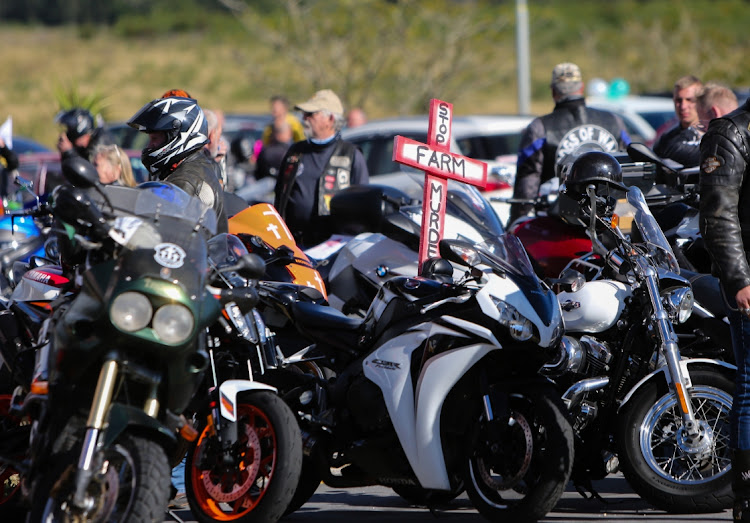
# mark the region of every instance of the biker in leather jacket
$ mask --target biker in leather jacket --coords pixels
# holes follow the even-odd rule
[[[575,146],[586,142],[598,144],[607,153],[625,149],[630,142],[630,138],[620,117],[610,112],[587,107],[582,95],[559,99],[551,113],[535,119],[529,125],[522,135],[519,151],[514,189],[514,198],[531,199],[538,197],[539,186],[557,175],[556,162],[575,149]],[[510,214],[510,222],[532,210],[533,205],[512,204]]]
[[[712,259],[714,272],[719,277],[728,310],[734,351],[737,364],[736,385],[731,422],[730,445],[732,449],[733,485],[735,497],[734,521],[750,521],[750,265],[748,261],[750,250],[750,132],[750,102],[746,102],[743,106],[723,117],[712,120],[701,142],[700,193],[700,230]]]

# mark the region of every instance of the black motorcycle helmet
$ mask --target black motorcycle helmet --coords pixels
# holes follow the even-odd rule
[[[250,137],[243,135],[239,135],[233,139],[230,145],[230,151],[234,157],[235,161],[238,163],[247,162],[252,157],[254,142]]]
[[[589,219],[590,200],[585,189],[590,185],[594,185],[596,194],[601,199],[597,204],[597,213],[601,216],[611,216],[617,201],[628,188],[622,182],[622,169],[620,163],[611,155],[602,151],[590,151],[582,154],[573,162],[567,175],[563,181],[564,185],[560,192],[560,215],[569,223],[586,224],[580,218]]]
[[[618,189],[627,192],[627,188],[622,182],[622,169],[620,163],[610,154],[599,151],[593,151],[582,154],[574,161],[564,182],[567,191],[570,196],[579,195],[586,196],[586,187],[593,184],[597,189],[597,194],[601,196],[606,194],[598,192],[601,189]]]
[[[145,105],[126,123],[130,126],[144,133],[162,132],[166,133],[166,140],[162,143],[152,147],[145,147],[142,152],[141,158],[144,165],[151,173],[163,178],[170,174],[181,161],[209,142],[208,135],[208,126],[203,112],[195,99],[180,97],[169,97],[153,100]]]
[[[65,127],[66,134],[69,140],[73,142],[81,136],[93,132],[95,128],[95,121],[93,116],[88,110],[81,108],[71,108],[73,109],[63,110],[58,113],[55,118],[55,122],[60,124]]]

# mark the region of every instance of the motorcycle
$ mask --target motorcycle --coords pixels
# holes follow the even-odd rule
[[[273,335],[257,310],[258,296],[253,283],[248,280],[262,277],[266,266],[258,255],[250,255],[236,236],[223,234],[209,240],[209,261],[219,277],[212,292],[218,296],[229,292],[232,299],[225,304],[218,322],[209,328],[208,351],[210,366],[202,386],[207,392],[194,400],[194,418],[198,436],[187,450],[185,472],[186,495],[194,517],[201,522],[226,521],[276,521],[281,518],[292,499],[299,479],[302,459],[302,445],[298,426],[294,414],[278,395],[275,388],[263,383],[265,373],[278,366],[280,353]]]
[[[587,229],[595,253],[604,263],[602,277],[589,281],[572,265],[554,282],[565,287],[558,295],[566,330],[558,360],[541,371],[557,383],[570,413],[577,440],[577,460],[572,480],[580,487],[594,492],[590,483],[620,468],[632,489],[656,508],[675,513],[717,512],[732,506],[729,437],[729,416],[732,405],[734,366],[706,358],[682,358],[673,324],[685,323],[692,310],[692,290],[689,282],[678,275],[679,267],[672,251],[638,187],[629,187],[626,200],[636,210],[629,240],[619,228],[613,215],[596,210],[600,200],[591,184],[587,189],[589,203],[579,202],[590,221]]]
[[[20,408],[31,420],[27,465],[21,470],[23,490],[30,501],[30,520],[161,520],[169,496],[170,472],[169,459],[180,447],[180,440],[193,436],[184,414],[208,364],[204,329],[217,320],[222,304],[207,289],[207,238],[215,232],[215,215],[198,201],[174,186],[151,182],[135,188],[97,185],[95,172],[69,170],[66,174],[77,183],[59,187],[54,196],[53,213],[74,232],[72,250],[81,260],[71,281],[80,283],[74,292],[49,305],[52,314],[41,324],[34,347],[37,353],[33,380]]]
[[[292,513],[311,497],[320,482],[340,488],[378,484],[389,486],[408,499],[420,498],[429,504],[451,499],[465,489],[477,510],[490,521],[538,520],[558,502],[572,468],[572,433],[556,390],[538,372],[562,336],[561,314],[554,294],[534,274],[518,239],[505,235],[477,246],[460,240],[442,240],[440,255],[463,268],[457,282],[452,279],[453,268],[445,259],[425,264],[424,277],[394,277],[382,285],[364,320],[351,317],[304,296],[304,287],[263,282],[258,285],[265,317],[292,325],[310,345],[285,359],[279,369],[267,377],[298,414],[304,445],[303,471],[295,496],[286,513]]]
[[[696,168],[683,169],[679,166],[659,158],[644,145],[635,143],[628,146],[627,155],[615,155],[623,168],[623,179],[628,185],[640,187],[644,198],[665,235],[680,266],[679,273],[691,282],[694,294],[694,312],[686,323],[676,326],[682,355],[715,358],[734,363],[734,358],[728,324],[725,318],[725,307],[720,295],[718,279],[710,274],[710,260],[698,232]],[[586,260],[588,269],[579,268],[588,279],[596,278],[604,262],[593,250],[585,227],[572,220],[562,219],[563,215],[575,215],[578,211],[577,203],[562,197],[551,201],[545,196],[532,200],[504,200],[510,202],[535,204],[535,216],[518,219],[508,230],[520,238],[540,276],[556,279],[572,260]],[[621,227],[625,227],[632,210],[629,206],[618,203],[616,210],[620,215]],[[573,153],[569,162],[577,156]]]

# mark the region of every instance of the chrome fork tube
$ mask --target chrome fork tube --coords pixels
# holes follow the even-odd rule
[[[105,427],[107,414],[111,404],[119,368],[118,362],[113,359],[105,361],[101,369],[88,418],[82,450],[78,462],[78,468],[76,476],[74,503],[80,507],[84,507],[86,503],[86,492],[90,479],[93,474],[92,466],[100,432]]]
[[[680,354],[675,331],[660,298],[657,275],[655,270],[651,266],[644,263],[642,267],[653,308],[655,324],[661,341],[660,349],[664,357],[669,374],[669,386],[677,396],[680,413],[683,423],[683,427],[689,437],[699,436],[700,428],[696,421],[687,387],[689,380],[685,375],[680,364]]]

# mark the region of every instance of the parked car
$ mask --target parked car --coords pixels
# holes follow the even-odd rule
[[[633,141],[651,145],[657,136],[657,130],[675,118],[674,104],[671,98],[658,96],[625,96],[618,98],[587,97],[587,106],[608,110],[621,116],[625,122],[628,131]]]
[[[26,137],[14,135],[12,139],[13,141],[12,148],[15,153],[19,155],[28,153],[51,152],[51,149],[32,139]]]
[[[453,117],[450,151],[488,162],[488,183],[484,193],[487,198],[511,196],[515,177],[516,159],[521,134],[533,117],[529,116],[516,116],[473,115]],[[427,141],[428,115],[416,116],[375,120],[354,128],[345,128],[342,132],[342,138],[356,145],[361,149],[367,163],[371,183],[394,186],[417,198],[421,198],[421,188],[409,174],[415,171],[392,161],[394,137],[398,135],[422,142]],[[505,203],[492,203],[502,222],[507,222],[508,207]]]

